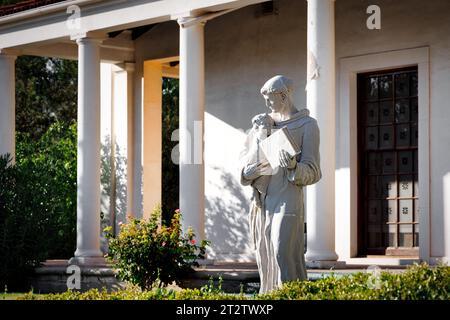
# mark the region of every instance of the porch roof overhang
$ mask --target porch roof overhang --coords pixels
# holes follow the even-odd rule
[[[66,58],[76,58],[77,54],[76,44],[71,40],[75,30],[68,29],[67,20],[74,12],[67,12],[67,8],[72,5],[77,5],[80,9],[80,28],[76,33],[86,33],[91,32],[107,34],[113,32],[167,21],[186,16],[193,17],[233,9],[264,2],[269,0],[137,0],[133,1],[113,0],[68,0],[0,17],[0,51],[9,51],[15,54],[42,55],[54,56]],[[124,39],[107,39],[101,46],[109,50],[102,50],[102,59],[108,60],[129,61],[133,54],[133,41]]]

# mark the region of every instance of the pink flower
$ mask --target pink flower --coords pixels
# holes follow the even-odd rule
[[[192,245],[195,245],[196,244],[196,240],[194,239],[193,239],[190,241]]]
[[[180,213],[180,209],[176,209],[175,212],[175,213],[179,214],[177,213]]]

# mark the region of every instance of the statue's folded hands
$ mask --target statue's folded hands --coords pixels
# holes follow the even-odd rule
[[[281,150],[280,153],[279,158],[280,156],[280,166],[283,168],[289,169],[293,169],[296,167],[297,163],[295,156],[291,155],[286,151],[285,150]]]
[[[258,163],[248,164],[248,165],[244,167],[243,174],[244,178],[248,180],[253,180],[263,175],[265,175],[269,172],[268,169],[270,168],[270,164],[268,162],[264,162],[262,163]]]

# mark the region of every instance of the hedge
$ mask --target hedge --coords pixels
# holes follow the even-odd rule
[[[60,294],[37,295],[30,292],[19,299],[66,300],[388,300],[450,300],[450,267],[442,264],[433,267],[424,263],[411,266],[404,272],[396,274],[383,271],[375,285],[371,274],[361,272],[340,277],[333,275],[314,281],[297,281],[284,284],[283,287],[268,294],[262,294],[246,295],[242,293],[238,294],[225,294],[220,288],[214,288],[211,284],[198,289],[187,289],[177,290],[165,288],[160,288],[149,291],[142,291],[136,287],[125,290],[109,293],[105,290],[92,289],[86,292],[70,291]]]

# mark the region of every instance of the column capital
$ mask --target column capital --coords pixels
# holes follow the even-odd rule
[[[100,44],[101,43],[108,38],[106,34],[98,32],[78,32],[80,33],[72,34],[70,38],[70,39],[76,41],[78,44],[83,43],[93,43],[95,42]]]
[[[0,47],[0,57],[12,59],[16,60],[15,59],[20,55],[20,51],[16,49],[1,49]]]
[[[176,14],[171,16],[171,20],[177,20],[181,28],[186,28],[200,23],[203,27],[206,23],[206,22],[220,16],[242,8],[242,6],[237,6],[232,8],[214,12],[206,13],[202,15],[198,16],[191,11],[183,13]]]
[[[117,72],[126,72],[131,73],[135,71],[135,62],[121,62],[123,63],[118,63],[114,65],[118,68]]]
[[[205,26],[207,21],[207,20],[206,16],[201,16],[195,17],[189,16],[186,16],[182,17],[178,17],[177,20],[178,23],[181,28],[185,28],[190,27],[194,25],[198,25]]]

